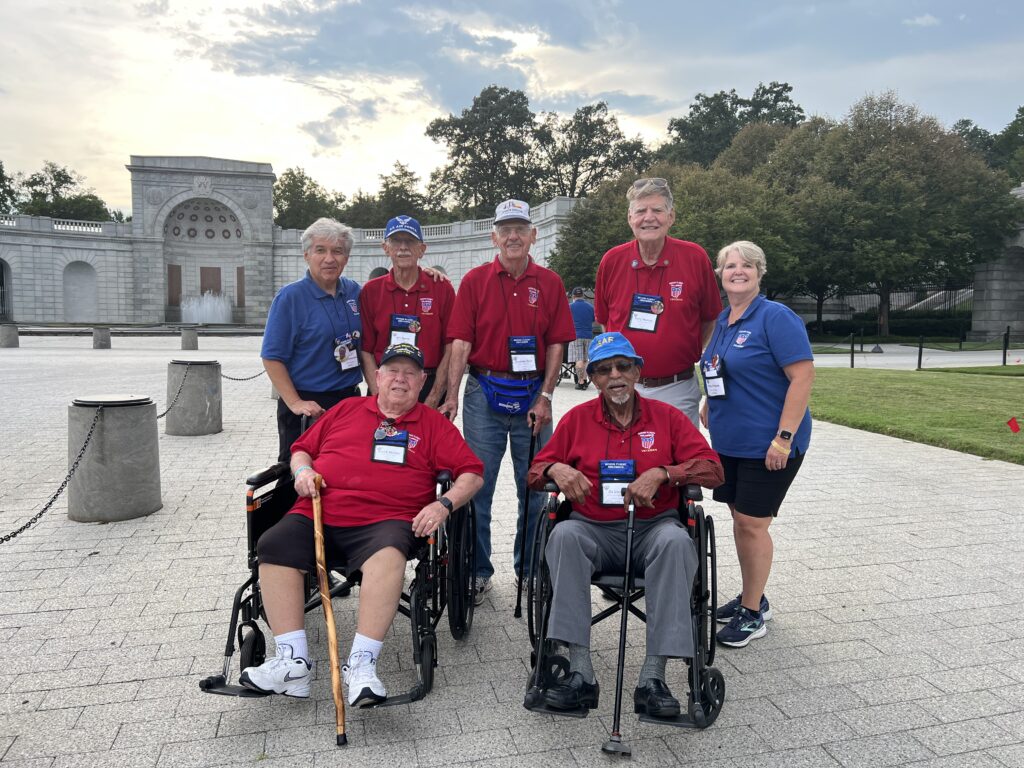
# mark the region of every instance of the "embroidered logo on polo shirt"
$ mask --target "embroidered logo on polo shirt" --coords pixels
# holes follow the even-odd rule
[[[682,295],[684,285],[683,281],[671,281],[669,283],[671,299],[678,300]]]
[[[643,431],[638,433],[641,441],[641,447],[643,451],[650,451],[654,449],[655,435],[655,431]]]
[[[421,297],[420,302],[421,312],[425,314],[429,314],[431,310],[432,306],[433,300],[432,298],[425,298]]]
[[[408,446],[409,450],[414,450],[422,438],[409,432],[409,441]]]
[[[356,300],[352,299],[348,299],[346,302],[354,315],[359,315],[358,306]]]
[[[753,332],[746,330],[741,330],[738,334],[735,341],[734,346],[738,348],[742,348]]]
[[[537,305],[539,298],[539,289],[535,287],[528,287],[528,301],[530,305]]]

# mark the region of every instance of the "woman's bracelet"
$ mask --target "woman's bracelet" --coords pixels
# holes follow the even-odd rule
[[[777,442],[773,439],[771,443],[771,447],[780,453],[788,456],[791,451]]]
[[[307,470],[313,471],[312,466],[308,465],[302,465],[296,469],[293,473],[293,478],[297,479],[299,475],[302,471]]]

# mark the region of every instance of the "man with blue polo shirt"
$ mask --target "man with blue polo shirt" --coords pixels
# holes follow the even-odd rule
[[[353,246],[352,229],[332,219],[322,217],[308,227],[301,236],[302,249],[308,269],[303,279],[283,287],[273,300],[268,316],[261,351],[264,366],[279,396],[277,415],[279,439],[279,461],[288,461],[292,444],[301,433],[301,418],[305,416],[315,419],[342,400],[360,394],[358,386],[362,378],[359,355],[362,329],[358,305],[360,285],[342,275]]]
[[[595,319],[595,311],[592,304],[586,301],[584,289],[578,286],[573,289],[570,309],[575,327],[576,339],[568,345],[568,363],[575,363],[576,386],[577,390],[585,390],[589,383],[586,372],[588,360],[587,348],[593,336],[593,326]]]

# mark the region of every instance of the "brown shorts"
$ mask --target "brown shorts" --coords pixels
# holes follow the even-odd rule
[[[407,558],[416,550],[417,540],[412,531],[411,522],[403,520],[384,520],[373,524],[351,527],[324,526],[324,545],[329,568],[349,572],[360,569],[367,559],[382,549],[393,546]],[[262,535],[256,545],[260,564],[271,564],[294,568],[312,574],[316,573],[313,520],[300,514],[286,514],[281,520]]]

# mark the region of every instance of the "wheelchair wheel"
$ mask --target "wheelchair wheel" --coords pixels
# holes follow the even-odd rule
[[[722,708],[725,698],[725,680],[721,672],[716,668],[709,668],[703,671],[701,689],[698,696],[699,704],[691,705],[700,710],[693,712],[695,723],[702,728],[708,727],[714,723]]]
[[[243,670],[249,667],[261,665],[266,659],[266,644],[265,637],[262,632],[254,622],[248,622],[239,627],[239,658],[240,668]]]
[[[705,647],[705,666],[711,668],[715,659],[716,639],[717,587],[717,564],[714,519],[703,514],[703,510],[700,510],[705,534],[705,561],[709,577],[706,583],[709,594],[707,608],[704,614],[704,619],[707,625],[703,630],[702,637],[708,641]]]
[[[551,598],[551,588],[549,572],[543,552],[546,546],[548,530],[547,518],[545,514],[536,526],[534,538],[532,561],[533,566],[527,581],[527,609],[528,629],[531,645],[536,648],[538,636],[546,633],[546,620]]]
[[[420,652],[419,673],[423,683],[423,693],[429,693],[432,688],[434,677],[434,671],[436,664],[436,637],[432,634],[427,634],[422,637],[420,643]]]
[[[449,626],[453,637],[458,640],[467,636],[471,629],[475,605],[474,600],[476,520],[470,505],[457,510],[452,517],[447,539],[448,547],[448,561],[446,589]]]

